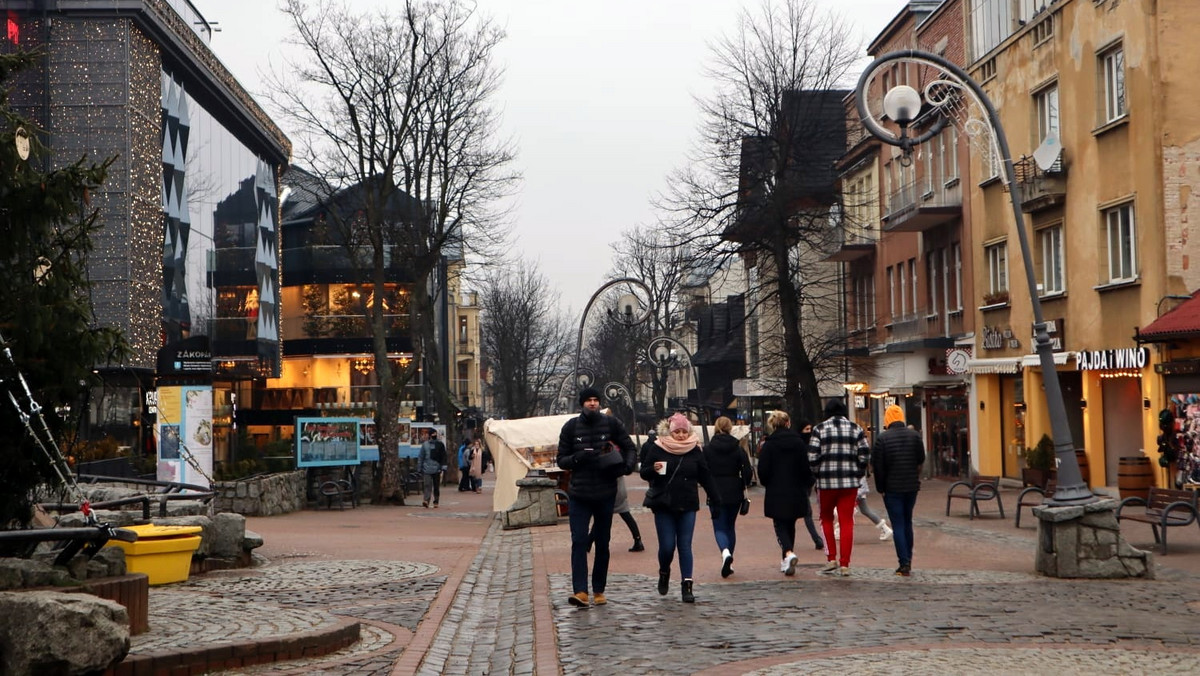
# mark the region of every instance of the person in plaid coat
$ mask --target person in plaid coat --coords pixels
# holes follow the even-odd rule
[[[853,519],[859,484],[867,469],[871,450],[862,428],[847,418],[847,409],[843,400],[830,400],[825,407],[826,420],[813,428],[808,447],[808,460],[817,482],[821,522],[826,544],[827,563],[820,572],[848,576],[853,542]],[[835,534],[833,519],[836,510],[840,534]]]

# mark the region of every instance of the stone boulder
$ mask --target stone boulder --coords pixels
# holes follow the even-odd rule
[[[47,591],[0,592],[0,673],[12,676],[51,674],[75,675],[100,672],[119,663],[129,653],[130,643],[127,611],[120,604],[84,594],[75,594]]]

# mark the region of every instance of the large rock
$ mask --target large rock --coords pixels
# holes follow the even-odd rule
[[[125,658],[130,646],[127,610],[120,604],[84,594],[73,594],[49,591],[0,592],[0,673],[12,676],[51,674],[74,675],[98,672],[115,665]]]
[[[236,558],[242,555],[246,520],[243,515],[232,513],[218,513],[212,519],[212,541],[210,545],[210,554],[215,557],[228,558]]]

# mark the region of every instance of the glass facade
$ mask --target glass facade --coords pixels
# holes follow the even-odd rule
[[[208,335],[216,367],[223,375],[276,376],[280,373],[279,310],[278,201],[276,187],[276,167],[249,149],[188,93],[186,84],[166,70],[162,71],[163,265],[163,334],[167,343],[198,335]]]

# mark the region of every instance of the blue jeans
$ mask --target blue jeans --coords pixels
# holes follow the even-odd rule
[[[696,518],[696,511],[659,511],[654,513],[655,526],[659,542],[658,557],[660,571],[669,571],[676,549],[679,553],[680,574],[682,579],[691,579],[693,572],[693,562],[692,541]]]
[[[589,536],[594,539],[595,554],[592,576],[592,588],[595,593],[605,592],[610,554],[609,549],[613,511],[615,500],[615,496],[602,500],[586,500],[570,496],[568,502],[568,514],[571,537],[571,561],[573,593],[588,592],[588,548],[593,545],[589,540]]]
[[[720,505],[712,518],[712,524],[718,550],[728,549],[731,554],[735,552],[736,538],[735,522],[739,514],[739,504],[732,505]]]
[[[914,534],[913,529],[913,513],[918,493],[914,491],[905,493],[886,493],[883,497],[886,510],[892,523],[894,544],[900,565],[911,565]]]

